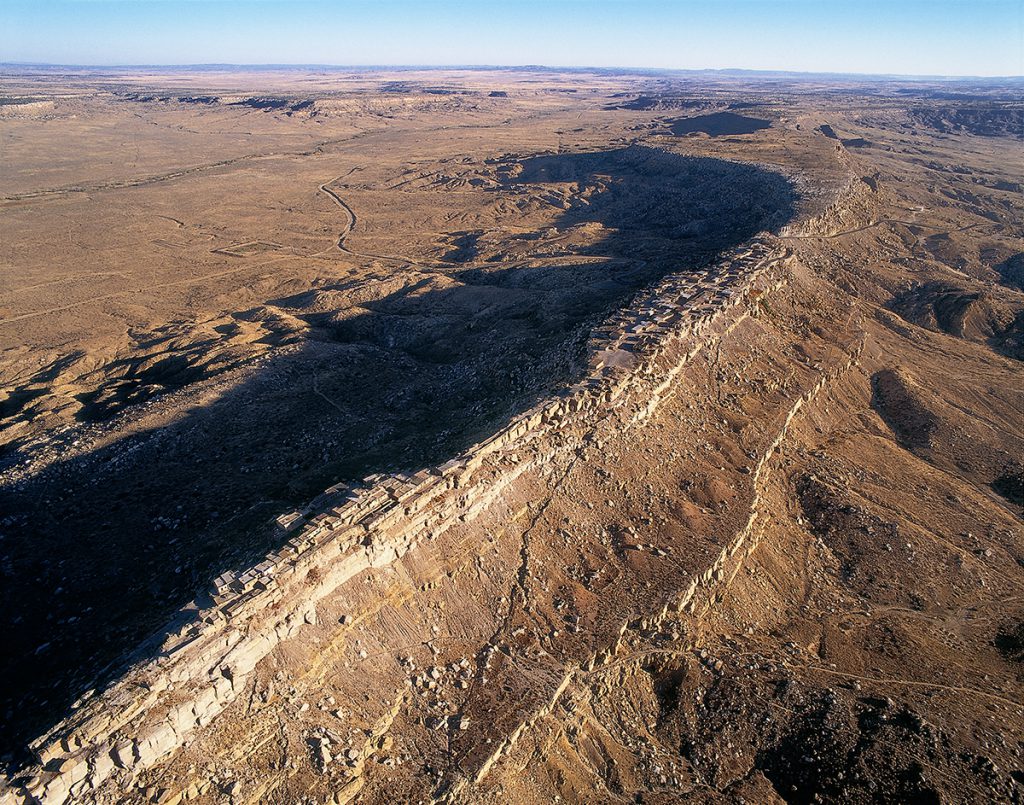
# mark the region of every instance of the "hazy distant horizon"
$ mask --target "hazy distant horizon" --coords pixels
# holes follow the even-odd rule
[[[723,0],[516,0],[162,0],[8,0],[0,6],[0,63],[28,66],[129,67],[245,66],[398,67],[522,67],[540,65],[550,68],[769,72],[937,78],[952,77],[1000,78],[1024,76],[1024,4],[1019,0]]]
[[[202,63],[163,63],[83,64],[54,62],[0,61],[0,68],[108,70],[112,71],[141,69],[174,71],[201,70],[270,70],[405,71],[511,71],[572,72],[593,72],[615,74],[714,74],[770,77],[774,76],[855,78],[860,79],[889,79],[915,81],[1024,81],[1024,74],[991,75],[915,74],[764,69],[736,67],[712,68],[663,68],[625,65],[619,66],[524,64],[409,64],[251,63],[212,62]]]

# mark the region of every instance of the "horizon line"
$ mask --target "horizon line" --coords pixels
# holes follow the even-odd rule
[[[115,70],[147,68],[152,69],[175,70],[222,68],[275,69],[322,69],[371,71],[394,70],[448,70],[547,71],[551,72],[566,71],[617,73],[694,73],[745,74],[798,76],[818,76],[862,78],[918,80],[968,80],[1013,81],[1024,80],[1024,75],[1005,75],[861,72],[792,70],[765,68],[728,67],[724,68],[686,68],[618,66],[520,64],[424,64],[406,63],[384,64],[344,64],[340,63],[262,62],[245,63],[223,62],[81,64],[56,62],[0,61],[0,69],[10,67]]]

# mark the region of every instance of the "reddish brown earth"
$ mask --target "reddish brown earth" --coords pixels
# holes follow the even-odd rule
[[[427,802],[1019,802],[1024,790],[1024,508],[1024,306],[1019,106],[1012,84],[973,86],[967,102],[938,87],[564,73],[299,73],[5,74],[0,119],[7,169],[0,178],[0,406],[2,555],[4,802]],[[339,497],[318,499],[289,534],[273,521],[339,482],[392,502],[388,521],[348,517]],[[417,509],[402,493],[425,468],[441,495]],[[754,130],[689,131],[741,117],[770,123]],[[270,552],[281,559],[255,583],[244,573]],[[521,432],[486,445],[527,412]],[[309,538],[311,547],[288,554],[286,541]]]

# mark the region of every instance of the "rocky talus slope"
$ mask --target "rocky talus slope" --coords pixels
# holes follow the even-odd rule
[[[157,659],[135,670],[111,690],[83,704],[78,713],[35,744],[43,768],[23,792],[44,802],[62,802],[121,790],[194,739],[194,733],[211,727],[252,686],[257,666],[276,650],[325,627],[348,634],[363,616],[330,611],[358,577],[393,572],[405,562],[420,563],[420,553],[448,555],[441,545],[484,536],[505,520],[523,526],[522,566],[515,568],[521,596],[530,588],[529,539],[551,500],[533,510],[531,490],[542,484],[557,494],[588,454],[603,452],[610,441],[643,429],[672,395],[676,378],[697,354],[758,310],[762,298],[784,282],[789,259],[783,246],[767,235],[723,259],[699,280],[689,275],[671,276],[595,332],[590,347],[592,372],[587,380],[518,417],[496,435],[443,466],[411,475],[369,476],[359,489],[332,488],[302,511],[280,517],[281,528],[296,532],[283,548],[249,571],[217,578],[209,600],[182,614],[180,627],[162,642]],[[756,515],[751,513],[750,522],[690,584],[676,606],[686,606],[700,583],[714,578],[726,556],[738,550]],[[484,679],[499,642],[491,640],[461,667],[463,677]],[[625,532],[603,538],[617,554],[633,551],[667,559],[672,551],[652,545],[628,545]],[[519,608],[505,596],[504,603],[489,615],[509,621]],[[569,670],[549,693],[556,699],[573,674]],[[460,734],[479,728],[465,716],[457,719]],[[579,668],[592,669],[599,660],[594,653],[579,662]],[[516,741],[508,734],[496,750],[495,758]],[[416,660],[405,656],[397,667],[409,669]],[[366,649],[359,649],[359,659],[372,663]],[[582,591],[593,585],[589,578],[579,579]],[[564,634],[580,634],[579,620]],[[481,776],[495,760],[483,759]],[[420,645],[434,644],[428,631]],[[755,482],[761,472],[760,461],[752,476]],[[465,550],[452,554],[465,560]]]

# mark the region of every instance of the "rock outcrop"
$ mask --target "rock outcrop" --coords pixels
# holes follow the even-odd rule
[[[63,803],[100,797],[108,784],[122,789],[131,779],[169,757],[241,694],[255,668],[272,650],[318,620],[317,604],[367,568],[383,568],[458,524],[469,522],[497,503],[523,473],[543,469],[584,446],[600,444],[611,415],[634,424],[648,419],[672,390],[673,379],[715,333],[735,324],[732,310],[756,310],[764,294],[785,281],[787,249],[767,234],[725,256],[700,278],[686,272],[670,276],[593,332],[590,344],[590,374],[585,380],[518,416],[499,432],[443,465],[413,473],[368,476],[360,487],[333,486],[303,509],[277,519],[283,534],[291,534],[280,549],[244,572],[224,574],[214,581],[207,600],[198,600],[169,625],[165,637],[145,648],[153,657],[130,670],[115,686],[82,702],[76,713],[33,744],[40,765],[28,784],[3,794],[8,801]],[[719,577],[725,557],[738,551],[743,539],[694,581],[684,607],[698,585]],[[515,732],[505,742],[515,744]]]

